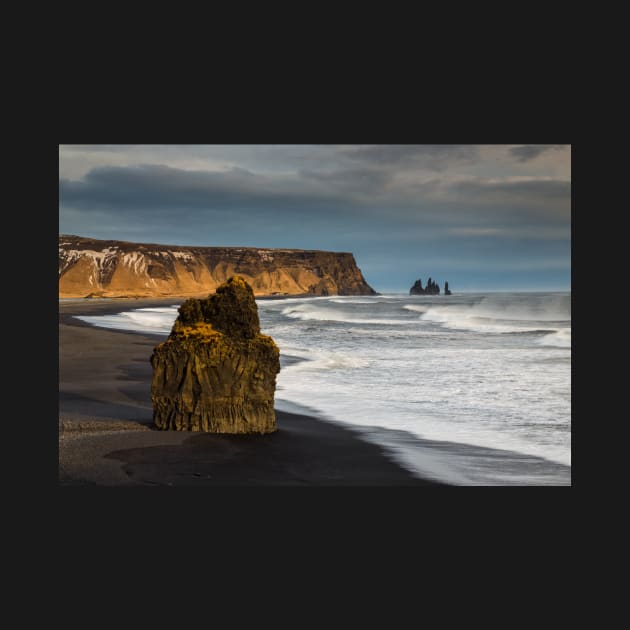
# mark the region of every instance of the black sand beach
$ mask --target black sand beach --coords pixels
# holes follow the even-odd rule
[[[118,299],[114,300],[71,300],[59,302],[59,481],[61,485],[155,485],[178,486],[219,485],[328,485],[376,486],[443,485],[435,481],[418,478],[397,464],[378,446],[362,440],[354,430],[309,416],[276,411],[278,431],[270,435],[222,435],[152,430],[152,410],[150,396],[151,367],[149,361],[152,350],[162,337],[95,328],[78,320],[72,315],[113,313],[128,309],[181,303],[179,299],[162,300]]]

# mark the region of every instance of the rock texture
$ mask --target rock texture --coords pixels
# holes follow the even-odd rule
[[[168,339],[156,347],[150,361],[153,367],[152,394],[154,425],[160,429],[225,433],[268,433],[276,430],[274,403],[276,376],[280,369],[278,348],[271,337],[261,334],[256,303],[252,289],[242,277],[234,276],[218,288],[215,294],[205,299],[190,299],[183,303]]]
[[[439,285],[435,282],[429,277],[427,282],[427,286],[423,289],[421,279],[418,279],[410,289],[409,293],[412,295],[438,295],[440,291]]]
[[[409,293],[412,295],[424,295],[425,291],[422,286],[422,282],[419,278],[410,289]]]
[[[233,275],[240,275],[250,284],[256,295],[372,295],[376,292],[367,284],[352,254],[310,250],[219,247],[187,247],[98,240],[75,236],[59,235],[59,297],[133,297],[206,296]]]

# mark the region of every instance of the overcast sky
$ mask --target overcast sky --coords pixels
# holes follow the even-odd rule
[[[453,290],[497,289],[569,289],[570,283],[571,145],[61,145],[59,152],[59,233],[110,239],[182,245],[278,247],[352,252],[367,280],[377,291],[407,291],[417,277],[449,282]]]

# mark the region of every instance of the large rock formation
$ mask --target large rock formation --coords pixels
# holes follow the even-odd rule
[[[274,395],[276,376],[280,369],[278,348],[271,337],[261,334],[257,308],[252,289],[242,277],[234,276],[218,288],[215,294],[205,299],[189,299],[182,304],[168,339],[156,347],[150,361],[153,367],[152,394],[154,424],[160,429],[182,430],[224,433],[267,433],[275,431]]]
[[[440,291],[439,285],[435,282],[429,277],[426,288],[423,289],[421,279],[418,279],[410,289],[409,293],[412,295],[438,295]]]
[[[228,247],[186,247],[97,240],[75,236],[59,235],[59,297],[133,297],[206,296],[233,275],[238,274],[248,282],[256,295],[372,295],[376,292],[367,284],[351,253],[340,253],[312,250],[240,248]]]
[[[424,295],[425,291],[423,287],[422,288],[422,283],[421,279],[418,279],[410,289],[409,293],[412,295]]]
[[[451,295],[451,290],[450,292],[448,281],[445,282],[444,293],[446,295]]]

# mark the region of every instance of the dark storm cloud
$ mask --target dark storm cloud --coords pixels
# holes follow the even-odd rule
[[[163,166],[134,166],[130,167],[101,167],[93,169],[80,180],[61,179],[59,186],[60,207],[129,215],[135,212],[156,217],[177,210],[189,217],[206,213],[251,212],[260,215],[273,212],[278,216],[303,215],[309,211],[316,211],[321,217],[364,216],[383,215],[384,210],[388,218],[414,222],[437,222],[449,224],[471,214],[471,208],[479,208],[478,216],[490,220],[508,212],[527,223],[527,214],[541,208],[551,215],[569,212],[571,187],[568,181],[534,178],[510,180],[464,180],[432,179],[422,182],[396,182],[393,174],[384,169],[369,167],[324,171],[304,170],[291,174],[255,174],[247,169],[235,168],[225,171],[192,171]]]
[[[298,209],[311,206],[315,203],[343,203],[344,199],[331,189],[316,182],[310,188],[297,178],[262,176],[241,168],[233,168],[227,171],[191,171],[162,166],[151,165],[131,167],[100,167],[92,170],[80,181],[61,179],[59,186],[60,204],[88,210],[92,208],[106,208],[113,212],[130,208],[155,210],[161,208],[231,209],[237,207],[266,207]]]
[[[521,146],[510,148],[510,154],[520,162],[526,162],[537,157],[547,151],[555,149],[564,149],[568,145],[523,145]]]
[[[348,149],[340,153],[351,159],[367,163],[375,164],[388,169],[402,166],[409,167],[415,166],[430,170],[441,171],[455,164],[472,163],[478,158],[478,148],[473,145],[373,145]]]

